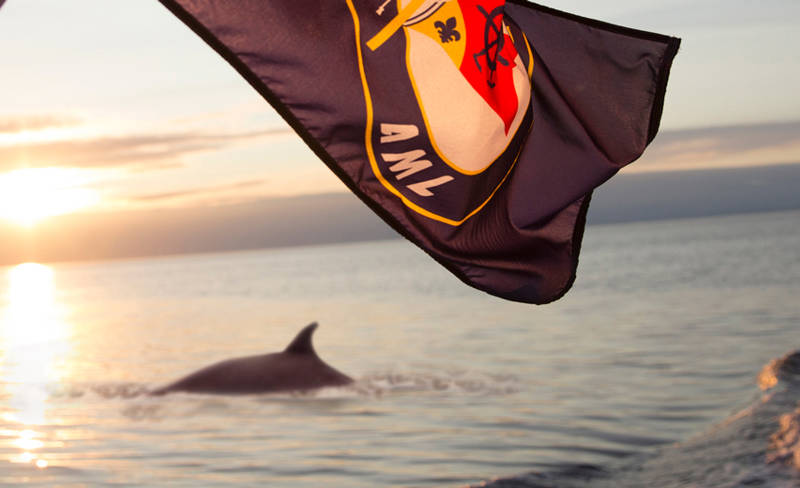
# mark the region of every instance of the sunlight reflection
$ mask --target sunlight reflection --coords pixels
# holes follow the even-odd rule
[[[70,325],[63,320],[63,312],[56,299],[56,288],[53,270],[45,265],[26,263],[10,269],[7,274],[7,288],[5,308],[0,325],[0,376],[1,396],[5,401],[0,407],[3,422],[10,423],[4,431],[12,433],[10,444],[23,452],[9,460],[13,462],[32,463],[41,469],[47,467],[49,463],[33,451],[45,447],[44,434],[35,429],[47,423],[48,388],[62,380],[65,373],[63,359],[69,351]]]
[[[34,437],[38,434],[31,429],[26,429],[17,433],[18,437],[13,443],[18,447],[26,451],[31,451],[43,447],[44,443],[40,440],[39,440]]]

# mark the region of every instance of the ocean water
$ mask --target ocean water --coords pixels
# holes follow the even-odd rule
[[[496,487],[671,487],[800,486],[800,371],[795,356],[778,360],[800,348],[800,212],[790,212],[588,227],[575,288],[561,301],[542,307],[505,302],[468,288],[407,242],[395,241],[104,262],[45,265],[30,264],[0,269],[0,486],[92,486],[458,487],[486,485]],[[220,359],[280,350],[310,321],[319,321],[314,343],[322,359],[358,380],[353,386],[309,393],[232,396],[181,394],[153,397],[146,392]]]

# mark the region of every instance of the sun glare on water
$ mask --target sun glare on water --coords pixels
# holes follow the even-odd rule
[[[90,206],[100,201],[98,192],[79,186],[86,182],[79,171],[61,168],[30,168],[17,170],[0,175],[0,218],[28,227],[48,217],[74,212]]]
[[[35,263],[26,263],[8,269],[5,278],[5,292],[0,288],[0,398],[4,399],[0,407],[0,461],[29,464],[45,470],[50,464],[47,458],[58,441],[49,432],[58,420],[51,417],[50,397],[53,386],[69,375],[69,369],[65,360],[71,349],[72,326],[65,318],[66,311],[58,299],[55,276],[53,268]]]

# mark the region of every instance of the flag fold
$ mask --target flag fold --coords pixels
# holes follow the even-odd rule
[[[216,50],[275,108],[325,164],[382,219],[470,286],[507,299],[540,304],[560,298],[574,282],[583,230],[592,190],[640,156],[658,130],[670,66],[679,46],[679,39],[607,24],[519,0],[239,0],[159,0]]]

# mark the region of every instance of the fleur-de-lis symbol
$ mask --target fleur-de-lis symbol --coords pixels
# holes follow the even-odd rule
[[[456,29],[457,21],[455,17],[451,17],[445,21],[446,23],[439,21],[435,21],[434,26],[436,27],[442,43],[447,43],[451,41],[456,41],[460,40],[460,33]]]

